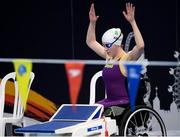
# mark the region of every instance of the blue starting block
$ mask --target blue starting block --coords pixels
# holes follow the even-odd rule
[[[15,130],[16,133],[45,133],[56,134],[60,134],[67,133],[67,129],[69,133],[70,132],[71,132],[75,126],[79,125],[79,124],[93,120],[100,119],[103,111],[103,106],[99,104],[90,105],[78,104],[75,106],[70,105],[72,104],[63,104],[57,111],[50,119],[49,121],[38,124],[25,127],[16,129]]]

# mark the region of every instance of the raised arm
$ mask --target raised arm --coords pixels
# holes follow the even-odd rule
[[[95,10],[94,8],[94,4],[92,4],[90,8],[89,15],[89,21],[90,19],[89,26],[87,32],[86,41],[87,45],[100,56],[104,58],[106,58],[106,53],[104,47],[96,41],[96,36],[95,31],[96,27],[96,23],[99,16],[96,16]]]
[[[130,23],[133,30],[135,39],[136,45],[129,53],[128,51],[129,56],[128,54],[128,60],[137,60],[141,55],[144,51],[144,41],[139,29],[136,23],[135,18],[135,7],[130,3],[126,3],[126,11],[127,12],[123,11],[124,16],[129,23]]]

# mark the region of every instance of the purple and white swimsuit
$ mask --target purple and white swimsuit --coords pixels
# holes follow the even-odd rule
[[[113,65],[112,67],[108,67],[108,65],[106,65],[103,69],[102,75],[105,86],[107,97],[107,98],[97,102],[98,103],[104,105],[105,108],[108,107],[115,105],[120,105],[118,106],[125,105],[129,104],[128,95],[125,85],[125,80],[126,78],[122,73],[120,69],[119,65]]]

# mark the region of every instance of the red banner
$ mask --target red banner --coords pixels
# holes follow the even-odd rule
[[[66,63],[65,64],[66,72],[68,79],[69,87],[70,97],[71,103],[75,105],[77,102],[77,98],[78,100],[79,93],[81,86],[83,75],[84,65],[86,65],[82,63],[68,62]]]

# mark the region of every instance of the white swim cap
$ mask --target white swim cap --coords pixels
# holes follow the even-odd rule
[[[108,30],[103,34],[102,39],[102,43],[111,43],[115,44],[119,46],[121,46],[122,41],[123,39],[123,35],[120,28],[112,28]]]

